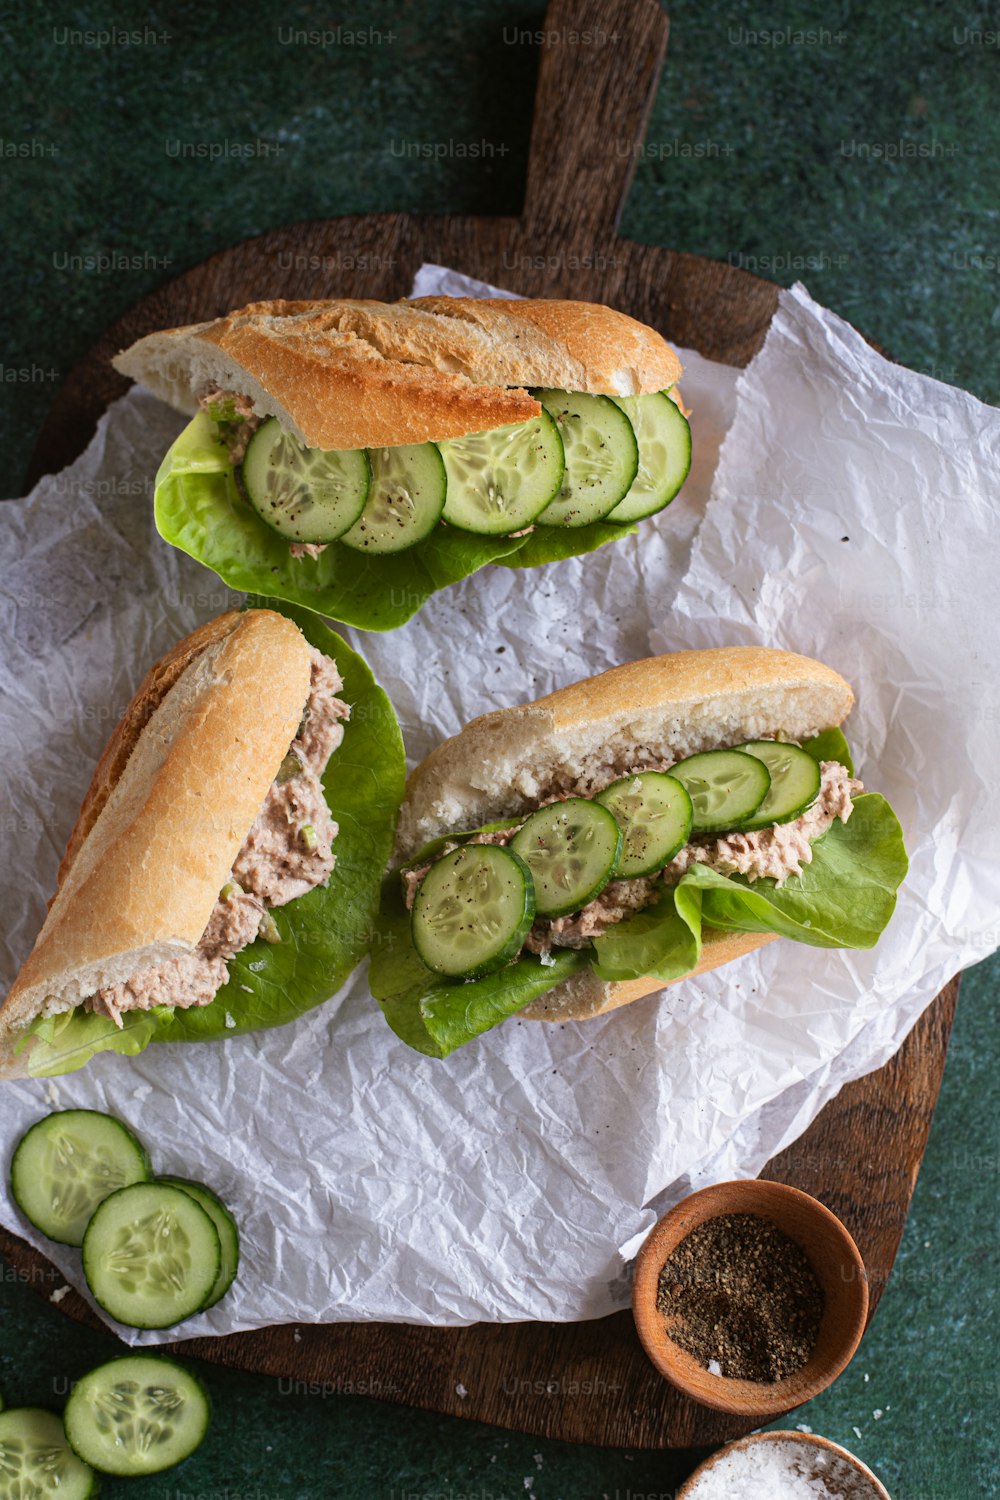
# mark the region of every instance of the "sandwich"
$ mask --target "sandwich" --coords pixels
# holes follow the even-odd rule
[[[176,645],[145,677],[101,757],[59,869],[57,890],[36,941],[0,1010],[0,1076],[38,1076],[73,1071],[100,1050],[134,1054],[153,1041],[209,1040],[282,1024],[327,999],[339,988],[368,947],[405,776],[401,737],[392,708],[361,659],[309,612],[249,607],[214,619]]]
[[[170,448],[156,477],[155,524],[164,538],[209,567],[235,589],[279,597],[363,629],[388,630],[410,618],[432,593],[490,563],[523,568],[585,553],[628,534],[674,499],[690,467],[690,433],[676,386],[682,366],[658,332],[610,308],[577,302],[430,297],[392,303],[360,301],[260,302],[212,321],[147,335],[115,358],[115,367],[193,418]]]
[[[514,1014],[540,1022],[584,1021],[731,961],[779,937],[823,948],[871,948],[889,921],[907,864],[900,825],[885,799],[858,780],[840,725],[854,702],[850,686],[836,671],[802,656],[762,647],[677,652],[624,665],[529,704],[486,714],[437,748],[410,776],[399,819],[395,868],[385,883],[370,969],[370,987],[392,1029],[411,1047],[440,1058]]]

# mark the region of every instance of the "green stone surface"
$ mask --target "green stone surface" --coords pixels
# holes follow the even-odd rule
[[[519,209],[538,50],[510,36],[540,26],[545,8],[535,0],[231,7],[54,5],[42,2],[5,10],[0,137],[6,248],[0,263],[2,494],[19,493],[33,440],[58,383],[109,322],[156,285],[230,243],[293,220],[366,211],[515,212]],[[677,1],[666,68],[621,228],[627,236],[736,262],[786,285],[797,279],[906,363],[995,402],[1000,396],[996,190],[1000,113],[996,108],[997,16],[990,8],[930,3],[761,7]],[[994,1011],[1000,968],[994,959],[966,976],[939,1108],[900,1254],[878,1315],[854,1362],[832,1389],[792,1418],[848,1446],[881,1474],[895,1500],[965,1500],[998,1493],[996,1284],[1000,1091]],[[206,1368],[217,1416],[205,1445],[181,1470],[144,1481],[107,1481],[106,1497],[221,1500],[403,1499],[636,1500],[670,1496],[697,1456],[578,1448],[348,1396],[309,1397],[271,1380]],[[10,1271],[0,1267],[0,1390],[8,1403],[60,1404],[69,1382],[115,1350],[113,1338],[80,1330]],[[490,142],[486,158],[418,155],[421,145]],[[281,33],[341,26],[340,40],[324,47],[281,41]],[[143,41],[100,45],[72,36],[115,26],[145,33]],[[71,256],[132,256],[126,270],[75,269]]]

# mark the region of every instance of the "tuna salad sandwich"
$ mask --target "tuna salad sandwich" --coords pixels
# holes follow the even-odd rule
[[[836,672],[806,657],[760,647],[679,652],[622,666],[524,706],[486,714],[437,748],[410,776],[397,836],[398,867],[385,882],[369,983],[391,1027],[414,1049],[440,1058],[515,1013],[541,1021],[585,1020],[728,962],[779,936],[820,947],[871,948],[887,923],[908,864],[899,823],[885,800],[858,780],[840,725],[853,704],[852,690]]]
[[[217,320],[147,335],[117,357],[114,366],[193,418],[170,448],[156,477],[155,524],[164,538],[212,569],[234,588],[276,596],[364,629],[391,630],[413,615],[432,593],[490,563],[521,568],[585,553],[628,534],[675,497],[690,467],[690,433],[675,385],[682,366],[658,332],[608,307],[577,302],[430,297],[392,303],[362,300],[256,303]]]
[[[59,870],[57,890],[35,944],[0,1010],[0,1076],[47,1075],[80,1068],[97,1051],[138,1052],[151,1041],[211,1039],[280,1024],[331,997],[366,951],[404,783],[403,750],[394,712],[361,660],[311,614],[250,608],[221,615],[176,645],[144,678],[99,762]]]

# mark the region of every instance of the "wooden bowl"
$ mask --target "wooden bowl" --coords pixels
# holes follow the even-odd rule
[[[826,1473],[828,1488],[837,1489],[839,1479],[845,1500],[892,1500],[888,1492],[873,1472],[849,1451],[821,1436],[793,1431],[780,1431],[754,1434],[729,1444],[719,1450],[692,1472],[676,1493],[675,1500],[698,1500],[698,1482],[727,1456],[763,1443],[784,1443],[823,1450],[839,1461],[833,1472]]]
[[[834,1381],[852,1358],[865,1328],[868,1306],[868,1283],[862,1258],[846,1227],[815,1198],[784,1184],[759,1180],[737,1180],[709,1187],[685,1198],[654,1226],[637,1256],[633,1284],[633,1314],[642,1345],[657,1370],[693,1401],[728,1414],[758,1419],[777,1416],[813,1398]],[[670,1254],[689,1233],[711,1218],[745,1212],[768,1220],[802,1247],[825,1294],[825,1305],[814,1349],[807,1362],[795,1373],[771,1384],[711,1375],[695,1358],[671,1340],[664,1315],[656,1308],[659,1274]]]

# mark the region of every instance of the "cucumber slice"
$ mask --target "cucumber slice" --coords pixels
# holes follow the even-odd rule
[[[367,450],[373,479],[360,519],[339,538],[344,545],[369,554],[387,554],[402,551],[425,539],[439,523],[444,509],[447,485],[444,463],[436,444],[426,443]]]
[[[75,1384],[64,1411],[65,1433],[75,1453],[99,1471],[113,1476],[133,1477],[155,1474],[181,1463],[200,1445],[210,1425],[211,1407],[205,1387],[193,1373],[167,1357],[141,1354],[118,1357],[94,1369]]]
[[[633,523],[662,510],[677,494],[689,473],[691,462],[691,434],[689,424],[674,402],[664,391],[636,397],[611,397],[630,419],[638,443],[639,465],[635,479],[623,500],[604,518],[617,524]]]
[[[529,870],[513,852],[501,846],[468,844],[435,862],[417,890],[410,919],[414,946],[423,963],[434,972],[456,978],[477,978],[502,968],[518,955],[535,916],[535,897]]]
[[[220,1239],[221,1259],[219,1274],[207,1300],[201,1310],[205,1310],[219,1301],[232,1284],[236,1276],[239,1263],[239,1232],[234,1217],[219,1197],[207,1185],[181,1177],[161,1176],[156,1181],[181,1189],[199,1203],[212,1220]]]
[[[11,1409],[0,1414],[0,1500],[89,1500],[98,1493],[98,1481],[93,1471],[69,1446],[61,1419],[44,1409],[24,1407]]]
[[[126,1326],[154,1329],[170,1327],[203,1308],[220,1276],[221,1240],[210,1215],[183,1189],[154,1182],[125,1187],[104,1200],[91,1219],[83,1239],[83,1270],[94,1300],[112,1317]]]
[[[794,820],[810,807],[819,794],[821,782],[820,764],[796,745],[773,741],[748,742],[738,749],[751,755],[765,763],[771,777],[770,789],[751,820],[742,824],[743,831],[750,831]]]
[[[101,1112],[80,1109],[54,1112],[32,1126],[19,1142],[11,1162],[11,1194],[26,1217],[39,1230],[58,1243],[81,1246],[89,1219],[102,1201],[122,1187],[150,1180],[152,1173],[149,1156],[136,1136],[123,1123]]]
[[[564,445],[566,470],[559,493],[537,519],[540,525],[580,527],[602,519],[621,502],[636,478],[639,461],[638,445],[630,422],[624,411],[608,396],[540,389],[532,393],[556,421]]]
[[[594,799],[611,812],[622,828],[624,837],[622,854],[615,874],[620,878],[635,878],[652,874],[668,863],[689,840],[693,821],[692,800],[685,786],[672,775],[650,771],[618,779]]]
[[[576,912],[597,896],[616,871],[623,844],[623,833],[613,814],[597,803],[583,798],[570,798],[542,808],[531,815],[511,841],[511,848],[529,868],[534,886],[537,912],[549,918]]]
[[[371,468],[366,450],[323,450],[306,448],[294,435],[285,431],[276,418],[269,418],[251,437],[242,465],[242,485],[255,511],[268,526],[293,542],[323,544],[334,541],[355,524],[363,512],[371,484]]]
[[[693,808],[693,831],[697,833],[735,830],[751,819],[763,802],[770,787],[770,774],[763,762],[739,750],[717,750],[694,755],[674,765],[669,774],[684,785],[691,797]]]
[[[443,441],[438,445],[447,473],[447,492],[443,514],[446,522],[460,530],[486,535],[505,535],[532,525],[558,492],[565,472],[563,446],[556,424],[544,410],[537,418],[466,437]]]

